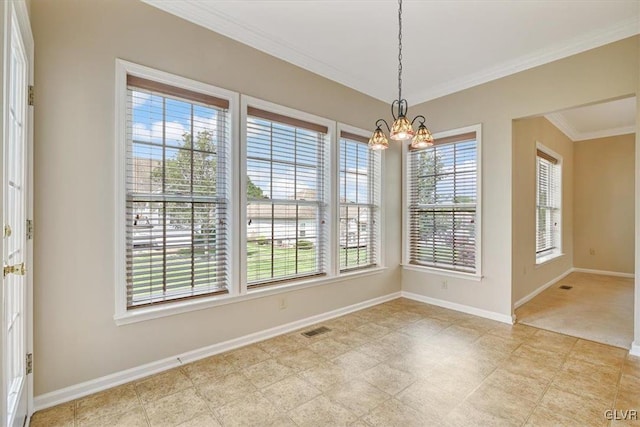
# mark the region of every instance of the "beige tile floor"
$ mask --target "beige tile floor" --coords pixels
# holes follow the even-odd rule
[[[32,426],[294,426],[566,426],[640,425],[640,421],[611,423],[603,416],[606,409],[640,409],[640,358],[628,356],[625,350],[521,325],[508,325],[404,299],[399,299],[322,323],[332,331],[309,339],[295,332],[186,365],[176,369],[36,413],[32,420]]]
[[[582,273],[572,273],[537,296],[515,311],[519,323],[619,347],[629,349],[633,340],[634,296],[634,279]],[[560,290],[561,285],[573,286],[571,290]]]

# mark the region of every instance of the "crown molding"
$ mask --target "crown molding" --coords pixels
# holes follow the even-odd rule
[[[609,137],[636,133],[636,126],[626,126],[617,128],[607,129],[591,132],[587,132],[579,133],[576,139],[573,139],[573,141],[581,141]]]
[[[636,133],[636,126],[627,126],[605,129],[589,132],[580,132],[570,125],[562,113],[554,113],[543,116],[548,120],[563,133],[573,142],[623,135]]]
[[[252,27],[218,10],[205,9],[199,2],[185,2],[154,0],[141,0],[145,3],[271,55],[346,86],[384,102],[389,102],[385,95],[379,93],[379,86],[362,75],[357,75],[320,60],[293,46],[286,41]],[[614,42],[640,33],[640,16],[636,16],[601,29],[595,30],[580,37],[520,57],[443,84],[406,94],[408,99],[414,105],[457,92],[538,66]]]
[[[412,94],[410,102],[414,105],[444,96],[498,79],[583,52],[636,35],[640,33],[640,15],[617,23],[603,29],[597,30],[563,43],[547,48],[541,49],[531,54],[522,56],[513,60],[502,63],[488,69],[482,70],[464,77]]]
[[[247,45],[270,55],[367,95],[387,103],[386,97],[377,96],[372,89],[378,86],[363,76],[350,73],[318,59],[295,47],[285,41],[250,26],[218,10],[214,11],[204,8],[197,2],[180,2],[156,0],[140,0],[145,3],[186,20],[241,43]]]
[[[562,113],[551,113],[543,116],[563,133],[572,141],[576,141],[580,134],[572,125],[567,121]]]

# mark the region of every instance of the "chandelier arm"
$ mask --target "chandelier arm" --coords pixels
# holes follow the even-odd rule
[[[412,125],[414,124],[416,120],[420,119],[420,125],[424,125],[426,121],[426,118],[422,115],[418,115],[413,119],[411,123]]]
[[[398,118],[395,113],[394,108],[397,104],[398,112],[398,116],[400,116],[400,100],[394,100],[391,105],[391,113],[394,120],[394,122]]]
[[[381,123],[384,123],[388,131],[389,132],[390,132],[390,128],[389,124],[385,120],[381,118],[382,119],[378,119],[375,124],[377,128],[378,127],[381,127]]]

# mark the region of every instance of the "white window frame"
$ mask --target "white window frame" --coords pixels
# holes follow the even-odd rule
[[[339,170],[340,164],[340,136],[343,131],[367,138],[371,137],[371,132],[339,122],[336,129],[336,145],[335,155],[332,161],[336,166],[336,185],[335,198],[333,202],[336,206],[336,215],[333,220],[336,224],[336,249],[338,256],[336,259],[337,269],[336,274],[342,276],[355,274],[359,272],[384,267],[384,259],[383,240],[382,236],[383,230],[382,226],[385,216],[383,199],[384,191],[385,158],[384,151],[380,152],[379,176],[375,177],[378,182],[378,186],[380,193],[380,197],[378,209],[378,219],[375,232],[376,239],[375,243],[377,250],[375,261],[376,265],[348,271],[340,272],[339,252],[340,248],[339,222],[340,208]]]
[[[334,219],[337,214],[335,203],[337,187],[337,166],[334,162],[336,141],[336,122],[331,120],[249,96],[242,95],[240,100],[241,104],[241,141],[247,141],[247,129],[248,107],[252,107],[300,120],[325,126],[327,127],[327,142],[325,180],[324,182],[327,208],[327,225],[325,246],[324,250],[325,258],[326,274],[320,277],[293,279],[278,283],[277,281],[249,289],[247,281],[247,201],[246,197],[247,185],[247,158],[246,143],[241,144],[239,168],[240,184],[239,194],[240,198],[239,220],[240,248],[240,295],[258,293],[273,289],[286,289],[299,284],[308,284],[326,280],[336,276],[335,267],[338,260],[337,255],[332,249],[335,245],[336,223]]]
[[[116,59],[115,109],[116,113],[115,148],[115,227],[116,232],[115,245],[115,312],[114,319],[118,325],[183,312],[213,301],[217,301],[238,294],[239,289],[236,284],[235,275],[238,259],[233,234],[236,207],[233,188],[237,188],[237,174],[235,170],[239,142],[237,133],[239,116],[238,111],[239,97],[237,93],[196,81],[119,59]],[[228,155],[231,160],[229,167],[231,177],[228,206],[230,235],[229,240],[230,255],[227,270],[229,281],[228,294],[213,296],[204,296],[190,300],[171,302],[128,310],[127,307],[126,278],[126,184],[127,139],[127,74],[177,87],[218,97],[229,101],[229,112],[231,119],[229,134]]]
[[[475,273],[469,273],[447,270],[434,267],[410,264],[410,231],[409,226],[410,222],[409,203],[409,192],[410,180],[408,175],[409,169],[408,155],[411,141],[407,141],[403,145],[402,160],[403,179],[402,204],[403,215],[402,252],[402,265],[403,269],[411,270],[476,281],[482,280],[482,233],[483,235],[482,220],[482,124],[477,124],[469,126],[440,132],[434,134],[434,139],[449,137],[472,132],[476,133],[476,180],[476,243],[475,247],[476,265],[476,269]]]
[[[536,218],[534,246],[535,265],[540,266],[559,258],[564,255],[563,250],[563,177],[563,157],[555,151],[536,140],[536,154],[534,159],[535,181],[535,195],[534,206],[536,214]],[[559,207],[559,224],[557,229],[558,239],[558,246],[551,252],[541,256],[537,255],[537,205],[538,183],[537,152],[539,150],[556,159],[559,170],[559,183],[558,187]]]
[[[339,231],[337,217],[339,213],[338,171],[337,146],[337,122],[224,89],[116,58],[115,65],[115,157],[114,162],[115,200],[114,219],[115,237],[114,262],[115,278],[114,282],[115,294],[114,321],[120,326],[213,307],[261,298],[310,287],[347,281],[353,278],[381,274],[384,270],[382,248],[379,252],[380,263],[378,267],[340,274],[336,247]],[[229,149],[231,185],[229,204],[230,255],[228,264],[229,290],[227,294],[200,297],[127,310],[126,280],[126,209],[127,119],[127,75],[133,75],[166,84],[212,95],[229,101],[229,112],[231,120]],[[246,255],[246,160],[245,144],[241,142],[246,140],[246,109],[247,105],[307,121],[327,125],[329,135],[327,196],[329,228],[327,234],[327,274],[323,277],[299,280],[247,290],[245,263]],[[381,224],[384,217],[384,200],[381,200]],[[384,172],[384,155],[382,155],[381,176]]]

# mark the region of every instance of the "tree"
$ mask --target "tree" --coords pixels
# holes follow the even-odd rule
[[[217,161],[216,146],[213,136],[213,132],[209,130],[204,130],[197,133],[194,143],[191,133],[183,133],[182,146],[178,148],[175,157],[167,158],[162,166],[155,168],[152,175],[153,182],[161,188],[164,184],[164,193],[177,196],[183,195],[208,197],[215,198],[217,194]],[[217,220],[216,203],[193,203],[189,201],[183,202],[167,202],[165,206],[167,222],[177,228],[189,228],[193,225],[195,244],[203,244],[208,249],[210,239],[215,239]]]
[[[415,169],[414,173],[418,176],[417,193],[417,203],[422,204],[433,204],[437,202],[436,197],[436,183],[442,178],[441,174],[444,166],[439,155],[432,149],[423,150],[415,154],[416,158],[414,161]]]
[[[261,199],[265,198],[263,191],[261,188],[254,184],[249,176],[247,176],[247,195],[248,199]]]
[[[437,182],[442,179],[442,170],[444,166],[442,161],[436,150],[428,149],[414,153],[412,157],[413,171],[417,179],[415,204],[419,206],[412,206],[417,211],[415,217],[420,240],[426,240],[432,242],[438,234],[449,228],[447,224],[444,224],[442,219],[433,209],[420,207],[420,205],[433,205],[439,202],[436,191],[437,187]]]
[[[453,193],[453,181],[441,184],[438,192],[438,183],[446,176],[454,180],[458,179],[445,171],[445,165],[437,150],[425,150],[417,153],[413,163],[415,172],[417,176],[417,205],[431,205],[423,208],[417,206],[416,218],[419,235],[419,240],[426,241],[428,249],[433,250],[434,261],[437,254],[445,257],[448,251],[455,260],[466,260],[472,263],[476,252],[470,249],[470,239],[474,239],[473,228],[474,219],[470,219],[469,208],[460,206],[466,204],[473,204],[476,199],[472,196]],[[451,174],[454,166],[450,164]]]

